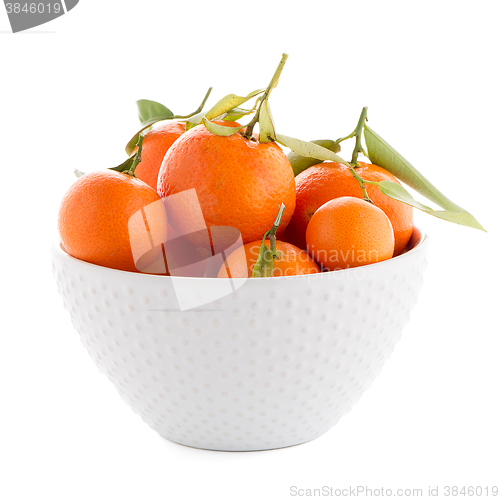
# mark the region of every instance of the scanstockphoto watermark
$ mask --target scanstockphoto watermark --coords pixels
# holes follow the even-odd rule
[[[290,486],[289,493],[290,497],[309,498],[352,498],[442,498],[454,498],[458,497],[463,498],[486,498],[499,496],[499,487],[488,485],[463,485],[427,486],[424,488],[391,488],[382,486],[378,487],[360,486],[339,487],[325,486],[317,488],[308,488],[296,486]]]
[[[384,487],[352,486],[341,488],[329,486],[326,485],[319,488],[303,488],[296,486],[290,486],[290,497],[322,498],[320,497],[340,498],[359,497],[363,498],[380,497],[405,497],[409,498],[416,497],[424,497],[424,489],[420,488],[388,488]]]
[[[5,7],[13,33],[20,32],[49,22],[64,15],[74,8],[79,2],[79,0],[56,0],[34,1],[16,1],[4,0]]]

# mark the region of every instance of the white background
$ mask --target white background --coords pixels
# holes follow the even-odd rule
[[[499,10],[497,1],[449,1],[165,2],[149,0],[82,0],[76,8],[58,21],[12,36],[5,11],[0,5],[0,46],[1,228],[0,455],[0,499],[15,499],[263,499],[290,499],[290,487],[310,488],[359,486],[402,488],[454,485],[500,486],[499,237],[499,108],[498,91]],[[138,126],[134,101],[140,98],[158,99],[180,115],[195,110],[209,86],[215,86],[209,105],[229,92],[243,94],[267,84],[284,50],[291,55],[271,102],[279,132],[304,139],[337,138],[354,129],[361,107],[368,104],[370,124],[452,199],[472,212],[488,230],[487,234],[416,214],[417,222],[430,236],[429,266],[419,300],[400,343],[378,379],[349,414],[333,429],[316,441],[290,449],[252,453],[221,453],[195,450],[170,443],[151,430],[122,401],[113,387],[98,371],[83,348],[58,295],[50,272],[49,247],[56,233],[55,221],[60,198],[73,181],[73,168],[87,171],[116,165],[124,159],[124,145]]]

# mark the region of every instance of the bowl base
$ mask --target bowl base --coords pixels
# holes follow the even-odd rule
[[[301,441],[280,446],[274,446],[258,448],[242,449],[235,448],[214,447],[191,445],[175,441],[175,440],[161,436],[165,440],[175,444],[189,448],[205,451],[224,452],[235,452],[239,453],[260,452],[278,450],[302,445],[313,441],[324,435],[325,433],[320,434],[320,435]]]

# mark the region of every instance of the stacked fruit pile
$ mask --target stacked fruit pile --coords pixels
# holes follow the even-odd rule
[[[141,129],[126,146],[129,158],[122,165],[104,171],[82,174],[65,195],[59,213],[59,229],[62,245],[70,255],[91,263],[125,271],[180,275],[188,269],[191,275],[218,277],[262,277],[316,273],[366,265],[392,258],[405,251],[413,231],[413,207],[445,220],[480,229],[480,224],[467,212],[449,200],[366,124],[367,108],[363,109],[355,130],[341,139],[308,142],[282,135],[276,131],[268,101],[287,59],[284,55],[268,87],[243,97],[231,94],[221,99],[205,114],[203,109],[211,89],[198,109],[189,115],[177,116],[160,103],[144,100],[138,102]],[[417,202],[399,181],[406,184],[442,208],[437,210]],[[216,269],[195,265],[216,254],[224,254],[224,264]],[[351,161],[346,161],[339,154],[342,141],[355,140]],[[240,107],[253,99],[254,105],[248,109]],[[247,116],[252,116],[246,125],[238,123]],[[370,163],[359,161],[360,154],[369,159]],[[290,150],[287,156],[281,146]]]

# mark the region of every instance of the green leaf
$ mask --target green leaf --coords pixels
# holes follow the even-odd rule
[[[252,273],[252,277],[256,278],[263,277],[271,277],[273,272],[274,262],[273,254],[269,247],[264,243],[268,235],[268,232],[266,232],[263,238],[261,246],[258,257],[254,266]]]
[[[115,171],[122,172],[130,170],[131,167],[138,153],[134,153],[121,164],[115,167],[108,168],[110,169],[108,170],[113,170]]]
[[[447,198],[435,187],[414,167],[409,162],[374,131],[366,125],[364,132],[368,156],[371,162],[387,170],[410,187],[441,207],[447,209],[459,211],[464,210]]]
[[[154,101],[146,100],[139,100],[137,103],[139,110],[139,118],[143,126],[127,144],[125,150],[128,155],[131,155],[141,133],[145,132],[148,128],[159,121],[177,119],[184,119],[189,120],[198,114],[200,115],[200,121],[203,115],[201,112],[212,90],[210,86],[200,106],[193,112],[185,116],[175,115],[167,108],[161,104]],[[195,123],[198,124],[199,120]]]
[[[248,110],[236,107],[228,112],[224,117],[223,120],[230,121],[237,121],[243,117],[252,113],[255,111],[254,109]]]
[[[331,161],[340,163],[350,167],[349,163],[333,152],[317,144],[293,138],[280,134],[276,134],[276,141],[292,150],[296,154],[305,158],[313,158],[322,161]]]
[[[137,151],[128,158],[121,164],[116,167],[115,166],[108,169],[120,172],[134,172],[136,167],[141,160],[141,156],[144,138],[144,135],[139,134],[138,138],[134,147],[137,146]]]
[[[439,210],[435,210],[415,200],[409,192],[402,186],[400,184],[389,181],[377,182],[380,190],[389,197],[402,202],[420,210],[428,214],[447,221],[485,231],[484,229],[476,220],[472,215],[465,211]]]
[[[400,154],[375,132],[365,124],[364,133],[368,156],[371,162],[387,170],[400,180],[419,193],[446,211],[435,211],[431,209],[427,212],[437,217],[481,230],[485,230],[472,215],[462,208],[450,200],[442,193]],[[452,216],[451,213],[457,214]],[[412,203],[407,203],[413,206]]]
[[[202,121],[206,128],[213,134],[226,137],[233,135],[237,133],[246,126],[239,127],[227,126],[216,124],[208,120],[204,117]]]
[[[388,196],[394,199],[410,205],[423,211],[432,211],[432,208],[422,204],[414,199],[410,193],[401,185],[397,183],[390,181],[379,181],[378,185],[381,191]]]
[[[205,116],[205,113],[202,111],[190,117],[186,120],[187,126],[189,125],[189,129],[201,123],[202,118]]]
[[[175,116],[174,115],[171,110],[166,107],[158,102],[144,99],[137,101],[137,104],[139,112],[139,119],[142,124],[146,126],[149,126],[159,121],[171,119]]]
[[[292,166],[295,176],[310,167],[319,163],[320,162],[318,159],[310,157],[304,157],[292,151],[287,155]],[[310,141],[314,144],[321,146],[326,149],[335,153],[340,152],[341,148],[340,144],[332,140],[316,140]]]
[[[77,169],[74,169],[74,173],[77,178],[79,178],[86,174],[85,173]]]
[[[229,112],[235,108],[246,102],[251,99],[264,92],[264,88],[251,93],[244,97],[238,96],[234,94],[230,94],[226,96],[217,102],[205,115],[206,120],[211,120],[224,114]]]
[[[261,104],[259,115],[259,142],[264,143],[270,142],[276,140],[275,128],[271,111],[268,99],[264,99]]]
[[[163,105],[157,102],[144,99],[136,102],[139,112],[139,120],[141,121],[142,127],[127,144],[125,149],[127,154],[130,155],[135,147],[137,143],[140,134],[157,122],[166,120],[170,120],[174,118],[174,114],[167,108]]]

